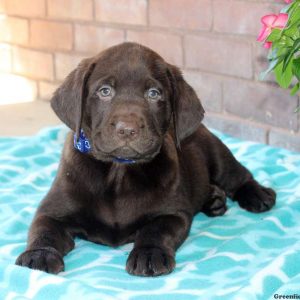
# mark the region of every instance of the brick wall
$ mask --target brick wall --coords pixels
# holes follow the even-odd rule
[[[260,27],[260,16],[272,12],[278,13],[284,0],[0,0],[0,68],[2,73],[27,82],[31,88],[32,97],[42,100],[48,100],[53,91],[82,58],[92,55],[111,45],[126,41],[135,41],[151,47],[171,62],[181,67],[186,78],[195,89],[202,100],[207,112],[206,123],[210,126],[243,138],[290,148],[300,150],[299,115],[292,113],[299,103],[298,97],[290,97],[288,91],[284,91],[277,87],[270,75],[266,83],[258,80],[259,73],[266,68],[266,51],[255,40]]]

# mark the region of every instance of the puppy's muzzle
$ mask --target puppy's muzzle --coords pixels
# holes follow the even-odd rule
[[[138,139],[143,133],[145,126],[143,119],[137,117],[129,116],[118,116],[120,117],[116,117],[113,119],[115,120],[110,123],[113,128],[113,135],[119,140],[123,142],[130,142]]]
[[[137,123],[135,122],[118,121],[116,125],[115,126],[115,132],[119,139],[124,140],[133,140],[137,138],[138,138],[140,130],[140,129]]]

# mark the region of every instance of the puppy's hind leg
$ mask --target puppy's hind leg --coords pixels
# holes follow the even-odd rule
[[[249,170],[238,162],[230,151],[217,137],[207,131],[206,134],[207,140],[201,142],[208,144],[206,156],[210,161],[210,181],[212,182],[225,191],[226,195],[233,200],[238,202],[241,207],[251,212],[258,213],[270,210],[276,204],[276,193],[272,189],[263,186],[255,180]]]
[[[233,195],[233,200],[238,202],[241,207],[249,211],[256,213],[264,212],[269,210],[275,205],[276,199],[276,193],[270,188],[265,187],[261,185],[253,179],[248,181],[239,188]]]
[[[202,209],[202,212],[208,216],[212,217],[224,215],[227,209],[226,202],[226,195],[224,191],[217,186],[215,185],[211,185],[210,190],[210,198],[207,203],[205,203]]]

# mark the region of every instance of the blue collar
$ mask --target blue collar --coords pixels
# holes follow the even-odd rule
[[[125,158],[117,157],[118,158],[114,158],[113,161],[118,163],[125,164],[133,164],[137,161],[134,160]]]
[[[82,130],[81,128],[79,137],[78,139],[76,133],[74,133],[74,148],[83,153],[87,153],[91,151],[91,146],[89,141],[86,137],[84,133],[83,128]]]
[[[85,135],[83,129],[82,130],[81,128],[79,137],[78,139],[76,133],[74,133],[74,148],[81,152],[82,153],[87,153],[91,151],[91,145],[88,139]],[[117,157],[118,158],[114,158],[113,161],[118,163],[125,164],[131,164],[135,163],[135,160],[125,158]]]

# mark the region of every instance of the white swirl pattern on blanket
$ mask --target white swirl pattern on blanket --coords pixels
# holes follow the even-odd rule
[[[228,201],[229,209],[224,217],[210,218],[200,214],[195,217],[189,237],[176,254],[177,265],[175,271],[167,276],[155,278],[141,278],[128,275],[124,268],[128,254],[132,248],[132,243],[115,249],[76,239],[76,248],[65,257],[66,271],[56,276],[13,265],[15,259],[25,248],[28,229],[38,204],[50,187],[56,172],[66,129],[61,127],[43,130],[36,136],[25,138],[0,138],[0,299],[52,299],[92,299],[108,300],[112,299],[133,300],[144,299],[183,300],[190,299],[272,299],[274,294],[300,294],[300,154],[255,143],[242,141],[217,133],[240,161],[252,171],[258,181],[267,186],[273,187],[279,193],[276,207],[269,212],[261,214],[252,214],[240,209],[236,203]]]

